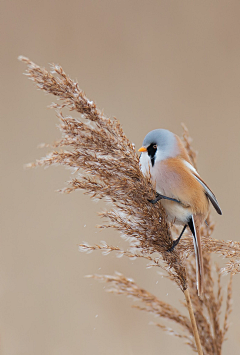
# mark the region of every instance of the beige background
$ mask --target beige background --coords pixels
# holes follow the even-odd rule
[[[239,185],[240,73],[240,1],[180,1],[176,0],[136,1],[107,1],[2,0],[0,6],[1,28],[1,86],[1,212],[0,275],[0,354],[8,355],[123,354],[193,354],[180,340],[164,334],[157,328],[148,324],[156,318],[131,308],[132,300],[104,293],[104,285],[83,277],[87,274],[96,273],[112,274],[116,270],[134,278],[139,284],[160,297],[176,305],[183,299],[180,291],[159,276],[156,269],[147,269],[144,261],[132,261],[112,255],[105,257],[98,252],[88,255],[79,253],[77,245],[86,239],[90,244],[104,240],[116,245],[126,246],[115,231],[99,232],[95,227],[100,221],[96,213],[104,208],[104,204],[94,203],[80,192],[69,195],[58,194],[54,191],[64,186],[71,173],[60,168],[24,170],[23,165],[44,155],[47,151],[36,149],[40,142],[51,142],[59,137],[54,112],[45,108],[54,99],[37,91],[22,73],[26,67],[16,59],[21,53],[46,68],[50,62],[60,63],[71,77],[77,78],[82,89],[110,116],[116,116],[122,124],[127,135],[138,147],[149,130],[162,127],[181,135],[181,121],[186,123],[194,140],[194,146],[199,152],[199,168],[202,176],[212,188],[217,196],[223,211],[222,218],[213,212],[217,225],[214,237],[239,240],[240,189]],[[240,336],[239,276],[234,277],[234,312],[231,317],[232,326],[222,354],[240,354]],[[228,282],[224,277],[224,288]]]

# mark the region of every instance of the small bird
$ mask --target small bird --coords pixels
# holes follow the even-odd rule
[[[209,199],[219,215],[223,214],[215,196],[208,186],[201,178],[192,164],[189,156],[181,140],[178,136],[167,130],[163,129],[157,129],[148,133],[143,141],[143,146],[138,150],[141,152],[140,159],[140,167],[143,174],[146,175],[150,174],[151,180],[156,189],[156,199],[148,201],[152,203],[162,200],[162,205],[166,210],[168,221],[174,224],[183,225],[183,229],[179,237],[174,241],[172,247],[168,250],[171,251],[178,244],[187,226],[189,227],[193,237],[196,261],[197,287],[199,297],[203,292],[203,263],[200,233],[200,226],[205,221],[209,211]]]

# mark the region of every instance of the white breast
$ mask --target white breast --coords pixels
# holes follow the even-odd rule
[[[139,162],[140,164],[140,168],[144,176],[145,175],[146,175],[150,173],[152,165],[151,164],[151,160],[147,152],[142,152],[140,158]]]

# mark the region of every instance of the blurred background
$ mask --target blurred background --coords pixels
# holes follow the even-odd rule
[[[105,208],[104,203],[95,203],[79,192],[68,195],[58,194],[56,190],[65,186],[71,172],[60,168],[24,170],[23,165],[47,154],[47,149],[36,149],[41,142],[50,143],[60,137],[56,126],[58,122],[53,111],[46,108],[55,99],[36,90],[32,83],[22,74],[26,66],[16,60],[19,55],[27,56],[38,64],[47,68],[49,63],[59,63],[73,79],[78,79],[80,86],[105,114],[119,119],[129,139],[139,148],[146,133],[154,128],[165,128],[182,135],[181,121],[186,124],[193,139],[193,144],[199,153],[198,166],[202,177],[214,191],[224,212],[222,218],[213,212],[216,223],[215,238],[240,240],[238,222],[240,206],[239,166],[240,90],[240,2],[236,0],[221,1],[151,0],[147,1],[123,0],[82,1],[26,0],[2,0],[0,4],[1,70],[0,98],[1,103],[1,201],[0,282],[0,355],[22,354],[26,355],[101,354],[192,354],[191,350],[180,339],[169,336],[148,323],[157,320],[152,316],[131,308],[132,300],[104,292],[105,285],[83,277],[87,274],[97,273],[110,274],[119,271],[162,299],[181,308],[182,294],[171,282],[161,279],[156,269],[147,269],[144,260],[130,261],[125,258],[118,259],[115,255],[104,256],[97,252],[88,255],[78,252],[78,244],[85,240],[91,244],[105,240],[113,245],[128,247],[116,231],[100,231],[94,227],[101,222],[97,213]],[[239,354],[240,307],[238,303],[240,287],[239,275],[235,275],[233,285],[234,311],[230,318],[232,325],[222,354]],[[228,278],[224,276],[223,283],[225,293]]]

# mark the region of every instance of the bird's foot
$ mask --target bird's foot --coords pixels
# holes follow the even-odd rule
[[[180,239],[179,237],[175,240],[173,240],[172,246],[166,251],[171,252],[172,252],[178,243],[179,243]]]
[[[181,233],[177,239],[173,241],[173,243],[171,247],[166,251],[171,252],[172,252],[178,243],[179,243],[182,236],[187,226],[188,225],[184,225],[183,229]]]

